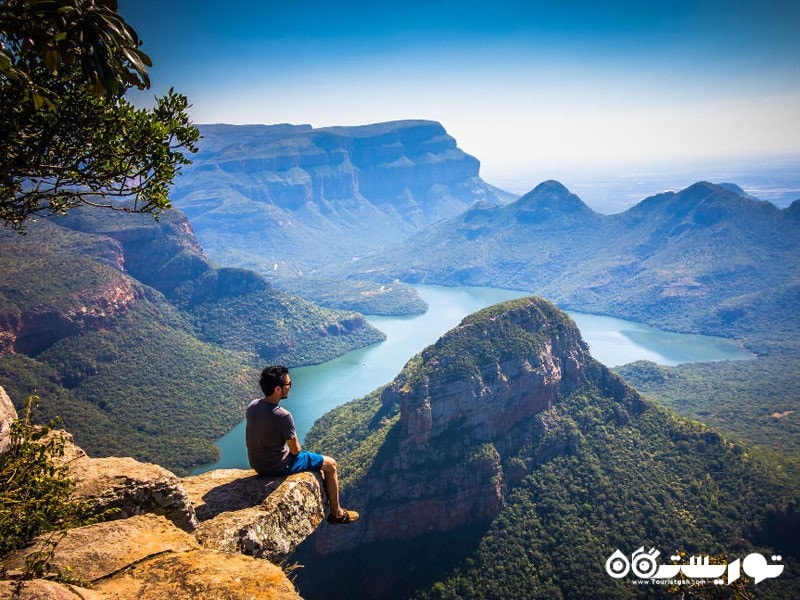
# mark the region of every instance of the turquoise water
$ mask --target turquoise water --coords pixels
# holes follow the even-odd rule
[[[387,338],[384,342],[353,352],[320,365],[292,369],[293,386],[289,398],[282,403],[292,412],[301,442],[315,421],[330,410],[350,400],[361,397],[392,380],[410,358],[435,341],[469,314],[496,303],[528,295],[524,292],[491,288],[451,288],[435,286],[417,286],[419,293],[430,307],[425,314],[411,317],[368,317],[369,322],[386,334]],[[590,347],[591,354],[599,361],[611,367],[639,360],[649,360],[666,366],[687,362],[712,361],[751,358],[750,354],[730,340],[705,336],[669,333],[634,322],[603,316],[569,312]],[[244,420],[216,443],[221,453],[219,462],[196,469],[195,473],[221,468],[248,468],[244,442]],[[254,390],[254,398],[258,396],[258,390]]]

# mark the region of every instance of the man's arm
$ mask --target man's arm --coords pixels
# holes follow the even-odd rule
[[[301,450],[301,446],[299,441],[297,437],[286,440],[287,445],[291,454],[295,455],[299,454]]]

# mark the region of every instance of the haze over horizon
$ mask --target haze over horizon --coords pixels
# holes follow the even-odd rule
[[[559,179],[588,202],[626,204],[613,194],[648,195],[653,185],[680,186],[698,179],[720,180],[750,171],[751,181],[733,180],[761,198],[800,199],[800,2],[733,0],[650,2],[551,2],[501,0],[490,6],[473,0],[430,2],[241,2],[120,0],[120,13],[136,29],[153,61],[151,90],[128,94],[135,104],[145,105],[172,86],[189,97],[194,123],[306,123],[319,127],[411,119],[439,120],[463,150],[480,159],[483,180],[520,194],[544,179]]]

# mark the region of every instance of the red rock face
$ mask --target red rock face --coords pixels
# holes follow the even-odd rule
[[[40,305],[29,311],[0,315],[0,355],[15,352],[34,356],[60,339],[85,331],[101,329],[110,326],[115,317],[129,310],[134,303],[142,297],[142,291],[127,277],[122,275],[99,287],[85,290],[75,293],[58,306]]]
[[[550,406],[555,398],[561,385],[562,373],[560,365],[554,363],[548,355],[543,355],[535,366],[528,360],[502,365],[489,365],[487,373],[478,375],[474,378],[457,381],[435,381],[404,396],[401,403],[401,419],[407,435],[408,444],[413,447],[423,446],[447,430],[452,424],[457,423],[474,431],[477,438],[492,439],[504,433],[521,420]]]
[[[402,490],[397,502],[375,506],[370,511],[366,521],[368,528],[364,533],[367,541],[412,539],[426,533],[449,531],[470,523],[478,523],[488,521],[497,515],[504,501],[502,491],[502,472],[498,466],[488,461],[473,461],[467,464],[458,464],[438,472],[435,479],[411,481],[402,477],[395,479],[390,477],[387,481],[402,487],[394,487],[390,490],[383,484],[372,490],[372,497],[392,498],[398,489]]]
[[[316,550],[323,554],[344,550],[366,543],[388,540],[409,540],[430,532],[446,532],[471,523],[482,523],[490,520],[498,514],[504,502],[502,483],[503,478],[498,456],[489,455],[462,460],[440,462],[435,465],[419,465],[414,469],[403,468],[403,462],[398,456],[369,478],[364,489],[359,490],[360,496],[349,501],[347,506],[359,510],[362,518],[354,524],[331,531],[327,527],[319,530],[316,540]]]
[[[412,389],[399,392],[394,400],[400,403],[401,411],[401,422],[405,436],[404,443],[410,448],[422,448],[455,424],[472,431],[475,439],[494,439],[503,435],[523,420],[550,407],[561,392],[570,391],[578,385],[581,373],[580,363],[587,355],[579,345],[569,349],[557,348],[554,352],[552,339],[539,354],[519,360],[511,360],[500,363],[490,362],[481,366],[480,371],[468,378],[452,380],[432,378],[425,380]]]

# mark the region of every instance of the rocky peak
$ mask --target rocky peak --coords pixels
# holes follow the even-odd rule
[[[589,207],[577,196],[571,192],[560,182],[550,179],[541,183],[519,199],[516,203],[519,206],[525,206],[529,208],[537,207],[541,209],[562,210],[582,210]]]
[[[538,298],[527,298],[488,308],[469,317],[422,353],[419,369],[407,370],[384,392],[384,403],[398,403],[401,410],[401,423],[405,443],[410,449],[427,445],[456,425],[477,440],[493,439],[504,434],[522,420],[549,407],[562,394],[568,394],[579,385],[582,366],[589,358],[588,349],[574,324],[551,304]]]
[[[542,183],[510,205],[509,209],[516,211],[518,221],[528,224],[534,224],[548,220],[557,219],[571,221],[578,219],[579,221],[588,217],[596,216],[595,212],[590,208],[576,195],[570,192],[564,185],[557,181],[551,180]]]
[[[505,492],[517,476],[505,471],[504,463],[526,444],[538,444],[555,425],[549,409],[589,382],[624,404],[635,405],[638,395],[588,355],[588,348],[572,320],[551,303],[539,298],[530,297],[495,305],[465,318],[462,323],[411,360],[381,396],[383,414],[390,414],[393,407],[399,407],[399,416],[364,476],[348,487],[346,501],[363,515],[357,523],[334,536],[323,530],[316,535],[316,549],[324,554],[376,541],[410,539],[434,531],[443,532],[495,518],[505,501]],[[568,446],[544,446],[541,457],[568,451]]]

